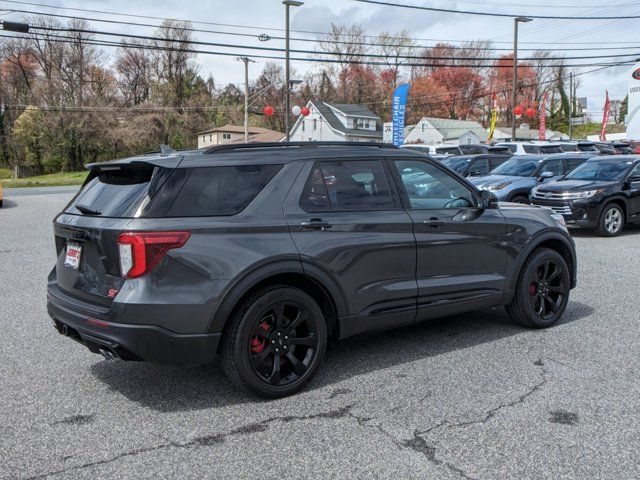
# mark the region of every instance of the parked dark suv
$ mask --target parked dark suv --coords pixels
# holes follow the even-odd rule
[[[111,358],[167,363],[207,363],[220,352],[223,368],[234,384],[270,398],[290,394],[308,382],[320,366],[328,338],[341,339],[360,333],[387,329],[436,317],[503,305],[515,321],[530,327],[548,327],[560,319],[576,281],[576,260],[573,242],[560,217],[545,209],[522,206],[501,208],[489,192],[481,192],[449,170],[421,154],[383,144],[279,143],[220,146],[206,151],[142,156],[113,162],[89,165],[91,172],[81,191],[53,222],[58,260],[48,279],[48,310],[58,331]]]
[[[533,189],[531,198],[532,204],[543,206],[563,215],[568,223],[587,228],[595,228],[598,234],[605,236],[615,236],[619,234],[626,223],[640,222],[640,156],[630,156],[616,155],[595,157],[581,165],[564,177],[556,181],[541,185]]]

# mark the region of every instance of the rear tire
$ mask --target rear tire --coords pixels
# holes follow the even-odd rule
[[[596,233],[601,236],[612,237],[619,235],[624,227],[624,213],[621,207],[616,203],[612,203],[605,205],[600,215],[596,229]]]
[[[537,248],[526,260],[519,275],[513,300],[506,308],[507,312],[513,321],[527,327],[534,328],[546,328],[551,326],[559,320],[564,312],[568,301],[571,282],[569,269],[563,257],[556,251],[545,248]]]
[[[223,337],[221,357],[224,372],[233,384],[240,389],[269,398],[284,397],[302,389],[313,377],[319,368],[326,349],[327,335],[326,323],[321,310],[315,301],[303,291],[293,287],[274,285],[259,291],[252,295],[241,305],[231,321]]]

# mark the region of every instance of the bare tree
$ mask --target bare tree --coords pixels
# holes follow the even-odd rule
[[[383,61],[387,66],[392,78],[392,88],[396,86],[402,64],[414,62],[405,58],[408,56],[414,56],[417,50],[414,42],[410,37],[410,31],[403,29],[399,32],[392,35],[386,32],[381,33],[378,37],[377,41],[379,54],[383,55]]]
[[[118,85],[124,100],[127,105],[139,105],[149,100],[150,96],[151,80],[151,64],[150,57],[147,51],[141,43],[135,43],[140,46],[138,48],[126,47],[119,48],[117,52],[114,66],[118,76]]]

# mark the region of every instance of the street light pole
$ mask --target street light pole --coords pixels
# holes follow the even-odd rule
[[[290,141],[290,95],[291,91],[290,78],[290,13],[289,11],[291,6],[297,7],[303,5],[304,2],[292,0],[283,0],[282,2],[285,6],[285,28],[286,32],[285,45],[285,78],[286,76],[285,85],[286,90],[285,111],[285,137],[286,141]]]
[[[520,22],[524,23],[531,22],[532,18],[522,17],[516,17],[514,20],[514,31],[513,54],[513,74],[512,97],[512,135],[511,141],[515,141],[516,137],[516,120],[514,110],[517,104],[517,84],[518,78],[517,74],[518,66],[518,25]]]
[[[244,90],[244,143],[248,143],[249,134],[248,129],[248,119],[249,97],[249,85],[248,66],[249,62],[254,62],[247,57],[239,57],[238,60],[243,61],[244,65],[244,73],[245,77]]]
[[[575,102],[574,95],[574,83],[573,72],[570,72],[569,105],[569,139],[573,141],[573,130],[574,100]]]

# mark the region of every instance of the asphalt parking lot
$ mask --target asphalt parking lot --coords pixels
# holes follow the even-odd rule
[[[6,208],[0,209],[0,408],[0,478],[346,478],[495,479],[566,478],[640,478],[640,318],[638,302],[640,228],[627,229],[619,238],[602,239],[587,231],[575,232],[579,261],[579,282],[562,323],[547,331],[531,331],[510,324],[502,310],[486,311],[449,318],[390,332],[346,340],[330,350],[318,376],[304,392],[283,400],[263,401],[238,394],[222,374],[219,365],[184,367],[108,362],[55,332],[46,313],[46,277],[55,260],[51,220],[72,195],[68,190],[17,196],[7,191]]]

